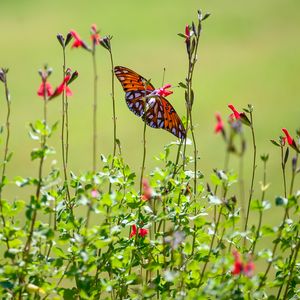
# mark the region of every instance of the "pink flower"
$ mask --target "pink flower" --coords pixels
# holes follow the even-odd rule
[[[141,199],[145,201],[147,201],[151,199],[153,191],[152,190],[151,186],[149,184],[148,180],[144,178],[142,181],[143,187],[143,194],[141,195]]]
[[[97,198],[99,196],[99,192],[95,189],[92,189],[91,194],[91,195],[93,198]]]
[[[37,92],[38,95],[44,98],[44,96],[49,97],[53,94],[53,90],[51,84],[45,81],[43,81],[39,87],[39,88]]]
[[[223,131],[224,129],[224,124],[222,120],[221,115],[218,113],[215,114],[217,122],[217,123],[215,127],[215,133],[218,133]]]
[[[229,104],[228,107],[232,110],[233,114],[236,119],[237,120],[241,119],[241,115],[235,108],[232,104]]]
[[[286,137],[285,136],[284,140],[288,140],[287,141],[290,146],[293,146],[294,142],[295,143],[293,139],[290,135],[286,128],[282,128],[282,130],[284,133]]]
[[[173,93],[173,91],[166,90],[172,87],[171,84],[167,84],[162,87],[156,90],[155,91],[155,95],[159,95],[160,96],[165,97]]]
[[[138,233],[141,237],[145,237],[148,233],[148,229],[142,228],[140,228],[138,232]],[[137,227],[138,226],[134,225],[132,226],[132,230],[130,234],[130,238],[131,238],[137,234]]]
[[[97,31],[97,29],[96,24],[92,24],[94,25],[91,25],[91,36],[90,36],[92,41],[94,45],[99,45],[100,43],[100,38],[99,31]]]

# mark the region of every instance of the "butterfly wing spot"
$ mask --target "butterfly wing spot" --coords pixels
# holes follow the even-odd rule
[[[134,99],[134,94],[132,92],[128,92],[125,94],[125,98],[128,100],[130,100]]]

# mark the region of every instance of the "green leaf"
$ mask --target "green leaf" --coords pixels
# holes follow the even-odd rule
[[[280,147],[281,146],[278,142],[274,140],[270,140],[271,143],[276,146]]]
[[[57,256],[58,257],[62,258],[67,259],[68,257],[61,248],[60,248],[56,246],[55,245],[52,249],[52,250]]]
[[[179,82],[178,85],[183,88],[187,89],[187,85],[182,82]]]

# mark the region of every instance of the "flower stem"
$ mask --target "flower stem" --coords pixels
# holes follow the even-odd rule
[[[281,164],[283,177],[284,189],[284,195],[286,198],[287,194],[286,178],[285,170],[285,166],[284,157],[283,151],[283,147],[281,144]]]
[[[111,49],[109,51],[110,56],[111,68],[111,92],[112,102],[113,122],[113,156],[112,160],[111,169],[113,169],[115,159],[114,161],[114,159],[116,155],[117,141],[117,127],[116,118],[115,99],[115,86],[114,82],[115,78],[114,71],[114,64],[113,57]],[[110,181],[109,186],[109,193],[111,194],[112,185]]]
[[[262,207],[259,211],[259,219],[257,228],[255,237],[253,243],[251,247],[251,252],[254,253],[257,241],[259,239],[261,226],[262,224],[262,220],[263,214]],[[265,159],[263,162],[263,188],[261,198],[261,205],[263,205],[263,202],[265,198],[265,194],[266,190],[265,191],[266,181],[266,166],[267,162]]]
[[[253,193],[254,192],[253,188],[255,175],[256,167],[256,145],[255,134],[253,124],[253,115],[251,110],[250,112],[250,117],[251,127],[250,125],[252,135],[253,149],[253,158],[252,173],[250,189],[248,203],[246,217],[244,229],[245,233],[247,231],[249,216],[250,209]],[[244,246],[246,243],[246,237],[245,235],[244,242]]]
[[[145,118],[143,132],[143,154],[142,163],[140,179],[140,185],[139,187],[140,191],[140,195],[142,195],[142,182],[144,175],[145,164],[146,154],[146,111],[145,113]]]
[[[5,97],[7,105],[6,126],[6,136],[4,154],[2,168],[1,176],[0,193],[0,211],[3,228],[7,227],[6,226],[6,222],[5,217],[3,213],[2,196],[2,191],[5,184],[4,182],[6,175],[5,176],[6,171],[6,167],[8,156],[9,147],[10,133],[10,121],[11,105],[8,87],[7,84],[6,73],[5,75],[4,85],[5,89]],[[8,251],[10,248],[9,243],[7,237],[6,240],[6,244]]]
[[[294,164],[292,167],[292,175],[291,179],[290,192],[289,191],[290,195],[292,195],[293,191],[294,182],[297,171],[297,169],[298,155],[299,155],[297,151]]]
[[[38,204],[40,200],[41,189],[42,185],[42,178],[43,166],[46,155],[47,130],[47,122],[46,124],[47,118],[47,92],[45,88],[44,91],[44,129],[41,136],[41,144],[40,146],[43,153],[40,159],[40,161],[38,173],[38,180],[35,198],[35,200]],[[35,224],[37,216],[37,210],[36,205],[35,203],[34,207],[30,228],[28,236],[23,252],[23,259],[27,261],[28,256],[30,252],[32,238]]]
[[[111,71],[112,75],[111,80],[111,94],[112,100],[113,118],[113,135],[114,141],[113,152],[113,156],[117,155],[116,154],[117,140],[117,127],[116,118],[115,99],[115,84],[114,68],[114,64],[112,52],[110,49],[109,53],[110,53]]]
[[[285,222],[287,218],[289,209],[287,205],[286,207],[282,223],[280,227],[279,228],[277,237],[274,241],[274,245],[272,251],[272,256],[270,260],[269,258],[269,262],[265,272],[263,276],[261,277],[259,286],[258,286],[257,290],[260,290],[264,285],[268,274],[274,260],[276,251],[278,246],[281,239],[282,233],[284,228]]]
[[[65,120],[66,138],[65,149],[65,153],[66,169],[68,165],[69,151],[69,114],[68,105],[69,107],[68,98],[66,94],[65,96]]]
[[[211,252],[212,254],[213,246],[214,242],[218,231],[218,229],[220,222],[223,209],[224,206],[222,205],[220,209],[217,221],[215,225],[215,228],[214,233],[212,237],[210,245],[208,254],[200,276],[200,279],[198,285],[198,289],[201,286],[205,272],[206,268],[210,258]]]
[[[289,269],[289,274],[288,283],[287,281],[286,287],[283,298],[281,299],[287,299],[287,296],[288,290],[292,280],[292,276],[294,275],[294,270],[296,263],[300,247],[300,240],[298,237],[298,242],[296,247],[294,255],[294,260],[293,258],[292,264]]]

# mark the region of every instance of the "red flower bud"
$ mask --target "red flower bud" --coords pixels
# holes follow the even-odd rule
[[[236,119],[237,120],[241,118],[240,114],[231,103],[230,105],[229,103],[228,107],[232,110],[233,114]]]
[[[224,129],[224,124],[222,120],[221,115],[218,113],[215,114],[217,121],[217,123],[215,127],[215,133],[218,133],[223,131]]]
[[[190,41],[191,34],[190,29],[188,23],[185,28],[185,39],[186,43]]]
[[[292,146],[294,142],[293,138],[292,138],[286,128],[282,128],[282,130],[284,133],[286,137],[286,139],[289,145]]]

